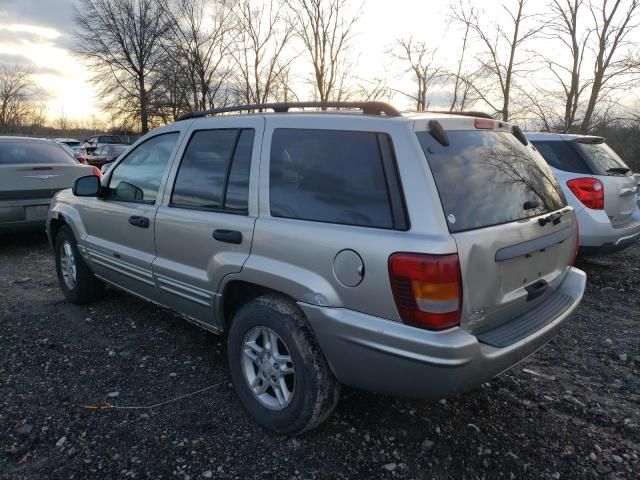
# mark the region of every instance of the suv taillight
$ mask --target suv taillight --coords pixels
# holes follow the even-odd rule
[[[587,207],[592,209],[601,210],[604,208],[604,187],[601,181],[597,179],[589,177],[583,178],[576,178],[567,181],[567,185],[576,197]]]
[[[462,288],[458,254],[442,255],[433,255],[409,253],[397,253],[390,256],[389,261],[389,272],[391,286],[398,311],[403,322],[418,327],[436,330],[440,330],[458,325],[460,321],[462,302]]]

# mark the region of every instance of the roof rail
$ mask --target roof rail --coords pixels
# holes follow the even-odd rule
[[[432,113],[443,114],[473,117],[491,119],[496,120],[493,116],[484,112],[476,111],[456,111],[432,110],[428,110],[427,113]]]
[[[379,115],[384,114],[390,117],[395,117],[402,116],[400,112],[394,107],[384,102],[371,101],[361,102],[347,102],[336,101],[332,102],[300,102],[270,103],[239,105],[217,108],[207,110],[190,112],[178,117],[177,121],[231,112],[272,110],[279,113],[286,112],[292,108],[334,108],[357,109],[362,110],[364,114],[375,115]]]

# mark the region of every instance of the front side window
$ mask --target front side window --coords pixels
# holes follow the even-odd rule
[[[156,200],[164,170],[179,136],[179,132],[173,132],[156,136],[137,146],[114,170],[109,183],[110,198],[114,200],[132,202],[148,203],[152,204]]]
[[[270,208],[271,216],[369,227],[394,228],[389,196],[377,133],[372,132],[332,130],[290,129],[276,129],[273,134],[271,150],[270,171]]]
[[[249,174],[254,135],[254,129],[218,129],[196,131],[192,136],[186,149],[176,177],[171,202],[171,207],[178,207],[211,210],[221,210],[237,213],[246,213],[248,209]]]

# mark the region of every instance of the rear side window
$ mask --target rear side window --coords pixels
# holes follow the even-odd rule
[[[552,173],[540,155],[530,147],[525,147],[510,132],[478,131],[446,131],[451,145],[446,148],[432,138],[429,132],[416,132],[434,177],[449,229],[453,233],[516,221],[559,209],[566,205],[566,200]]]
[[[222,210],[234,213],[248,213],[248,196],[249,174],[254,134],[254,129],[219,129],[197,131],[191,137],[178,171],[171,200],[171,206],[189,208],[211,210]]]
[[[618,156],[614,150],[605,143],[582,143],[576,142],[576,147],[585,153],[592,161],[595,165],[598,174],[605,175],[609,173],[611,169],[627,169],[629,168],[625,162]]]
[[[394,221],[379,142],[381,137],[389,142],[388,135],[371,132],[331,130],[292,129],[275,129],[272,140],[270,167],[270,210],[272,216],[322,222],[381,228],[394,228]]]
[[[592,173],[591,169],[576,150],[568,142],[562,141],[536,141],[532,142],[549,165],[559,170],[575,173],[590,174]]]
[[[0,165],[5,164],[65,164],[70,165],[77,164],[77,161],[59,145],[53,142],[49,143],[43,142],[28,142],[0,142]]]
[[[98,143],[117,144],[122,143],[121,139],[119,136],[109,135],[107,136],[99,136],[98,139]]]

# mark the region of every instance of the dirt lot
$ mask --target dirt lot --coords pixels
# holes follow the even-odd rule
[[[0,478],[98,478],[314,478],[640,478],[640,429],[640,250],[638,246],[616,256],[579,263],[589,274],[588,292],[577,314],[561,334],[535,356],[470,394],[440,402],[405,401],[347,389],[334,415],[319,429],[294,439],[269,434],[256,425],[242,409],[230,385],[223,339],[202,331],[160,309],[114,290],[92,308],[67,304],[57,287],[52,255],[42,233],[0,238]],[[107,401],[118,406],[149,406],[210,386],[207,391],[154,408],[87,411],[83,406]]]

